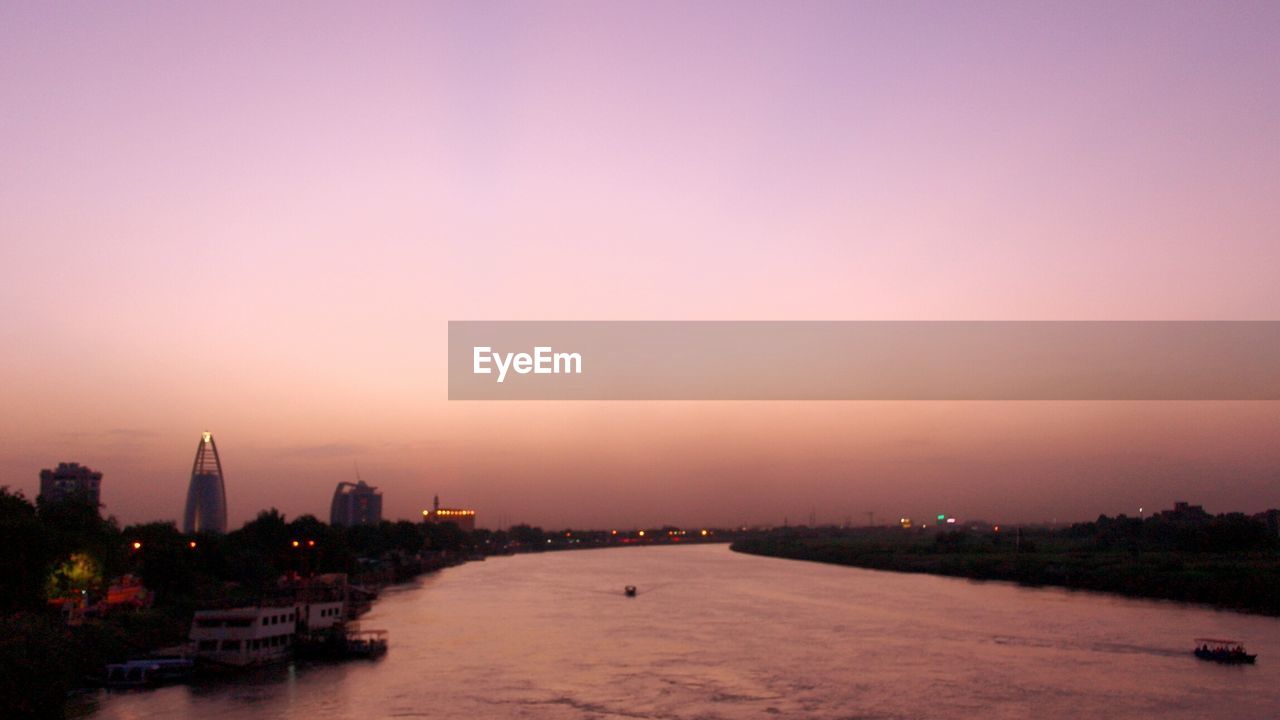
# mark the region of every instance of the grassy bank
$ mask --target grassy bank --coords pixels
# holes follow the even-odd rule
[[[1112,593],[1131,597],[1154,598],[1206,604],[1216,607],[1280,617],[1280,554],[1273,549],[1223,552],[1201,552],[1163,548],[1107,547],[1091,537],[1072,537],[1045,532],[1018,543],[995,533],[928,533],[890,529],[826,531],[781,530],[734,542],[731,549],[745,553],[890,571],[924,573],[984,580],[1012,581],[1031,586],[1054,586]]]

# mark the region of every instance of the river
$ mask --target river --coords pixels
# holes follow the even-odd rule
[[[444,570],[410,585],[387,589],[361,625],[390,632],[390,652],[378,661],[276,668],[231,682],[175,686],[152,691],[100,693],[87,699],[92,720],[139,720],[151,718],[327,720],[337,718],[906,718],[970,716],[988,718],[1199,718],[1208,717],[1259,718],[1280,716],[1280,620],[1182,605],[999,583],[874,571],[736,554],[722,544],[571,551],[494,558]],[[1241,638],[1259,657],[1258,666],[1228,667],[1196,660],[1189,652],[1195,636]],[[628,583],[640,587],[635,599],[621,592]]]

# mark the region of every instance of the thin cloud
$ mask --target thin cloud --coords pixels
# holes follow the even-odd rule
[[[281,455],[292,456],[323,457],[342,457],[367,453],[369,449],[366,445],[351,443],[334,442],[330,443],[286,447],[280,450]]]

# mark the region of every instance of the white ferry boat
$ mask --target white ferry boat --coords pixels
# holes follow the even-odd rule
[[[278,662],[288,658],[295,640],[299,612],[293,605],[278,607],[250,607],[216,610],[202,610],[195,613],[189,637],[194,646],[195,657],[200,660],[226,665],[240,667]]]

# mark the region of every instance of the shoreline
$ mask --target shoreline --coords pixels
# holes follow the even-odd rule
[[[814,538],[756,537],[731,543],[731,551],[752,555],[900,573],[924,574],[980,581],[1012,582],[1024,587],[1048,587],[1098,593],[1131,599],[1169,601],[1252,615],[1280,618],[1280,560],[1274,554],[1240,555],[1222,554],[1097,552],[1093,553],[1043,552],[1014,552],[954,553]]]
[[[678,547],[682,545],[731,544],[732,539],[700,539],[679,543],[661,541],[632,544],[605,542],[567,545],[539,546],[513,551],[463,553],[443,552],[416,558],[411,561],[377,571],[368,572],[349,580],[350,585],[366,587],[376,593],[367,607],[356,616],[347,619],[347,623],[359,623],[361,618],[377,604],[386,590],[398,588],[409,588],[428,576],[436,574],[446,569],[502,557],[514,557],[547,553],[576,552],[634,547]],[[176,644],[171,639],[148,647],[136,647],[133,653],[135,658],[166,657],[177,655],[186,656],[188,642]],[[98,679],[85,676],[81,682],[69,688],[68,699],[103,689],[112,689]],[[306,659],[292,655],[283,661],[284,664]]]

